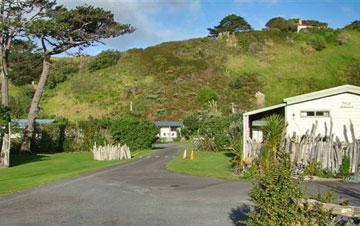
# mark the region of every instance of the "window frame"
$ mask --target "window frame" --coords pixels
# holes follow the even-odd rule
[[[330,111],[331,110],[300,110],[300,117],[303,118],[329,118],[331,116]],[[304,116],[303,113],[307,113],[306,114],[309,112],[313,112],[314,115],[308,116],[309,115]],[[319,112],[321,112],[324,114],[322,115],[318,115]]]

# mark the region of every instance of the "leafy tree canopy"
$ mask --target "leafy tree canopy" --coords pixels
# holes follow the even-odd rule
[[[289,32],[296,32],[297,30],[297,25],[299,25],[299,23],[300,19],[296,18],[286,19],[282,17],[276,17],[272,18],[267,22],[265,26],[268,28],[273,29],[278,29],[282,31]],[[327,28],[328,24],[324,22],[316,21],[318,20],[301,20],[301,24],[304,25],[317,27],[322,28]]]
[[[273,28],[278,29],[282,31],[295,31],[297,30],[295,21],[293,20],[288,20],[282,17],[274,17],[267,22],[265,26],[268,28],[272,29]]]
[[[32,42],[28,41],[18,40],[14,40],[11,49],[11,53],[9,56],[9,77],[13,84],[18,85],[22,85],[29,84],[33,81],[37,81],[42,69],[42,58],[40,53],[35,50],[35,46]]]
[[[234,13],[223,18],[218,25],[213,28],[208,28],[209,32],[209,36],[214,37],[218,36],[220,33],[224,32],[228,32],[233,33],[243,31],[248,31],[253,30],[251,26],[243,17],[235,15]]]
[[[112,13],[101,8],[97,8],[88,5],[84,5],[69,10],[60,6],[51,9],[46,11],[47,18],[40,18],[33,21],[27,28],[27,33],[40,39],[44,50],[46,51],[48,55],[52,55],[64,52],[74,47],[78,47],[82,48],[90,46],[95,42],[101,42],[101,39],[116,37],[134,31],[134,28],[128,24],[121,24],[114,21],[114,17]]]

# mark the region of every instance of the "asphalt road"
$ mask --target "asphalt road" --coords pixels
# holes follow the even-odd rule
[[[101,171],[71,179],[57,182],[5,197],[0,197],[0,225],[123,225],[127,226],[138,225],[235,225],[239,219],[244,219],[244,213],[249,210],[249,198],[247,194],[251,186],[251,181],[230,181],[201,177],[188,176],[166,171],[165,166],[169,160],[176,157],[180,150],[175,145],[165,145],[164,148],[152,155],[124,165],[117,166]],[[332,183],[330,184],[306,184],[307,188],[314,192],[322,192],[330,188],[336,190],[340,197],[349,199],[352,204],[360,204],[360,185]]]

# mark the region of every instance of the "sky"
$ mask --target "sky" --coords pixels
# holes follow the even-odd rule
[[[122,51],[133,48],[144,48],[164,42],[188,39],[199,37],[204,37],[208,35],[207,28],[216,26],[222,18],[230,14],[236,14],[245,18],[251,25],[254,29],[262,29],[270,18],[279,16],[287,18],[292,18],[313,19],[326,22],[333,28],[337,28],[345,26],[355,20],[360,20],[360,0],[251,0],[140,0],[58,0],[58,3],[70,8],[84,4],[94,5],[112,11],[117,22],[129,24],[133,25],[137,29],[134,33],[107,40],[104,45],[98,45],[90,47],[85,50],[86,54],[94,55],[106,49],[114,49]]]

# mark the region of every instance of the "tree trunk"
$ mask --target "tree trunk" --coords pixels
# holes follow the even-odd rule
[[[30,147],[35,127],[35,120],[39,112],[40,108],[40,101],[48,78],[50,66],[51,62],[50,61],[51,56],[49,55],[45,55],[43,62],[43,67],[39,82],[32,100],[28,115],[28,122],[26,127],[24,131],[23,141],[20,150],[23,151],[30,151]]]
[[[2,107],[6,110],[8,110],[9,106],[8,84],[8,59],[10,48],[11,43],[11,39],[8,33],[6,31],[4,36],[4,34],[1,35],[0,39],[1,51],[0,55],[1,65],[1,73],[2,83],[1,87],[2,101]],[[3,0],[0,0],[0,19],[2,24],[4,24],[5,23],[3,14],[4,12],[4,4]]]

